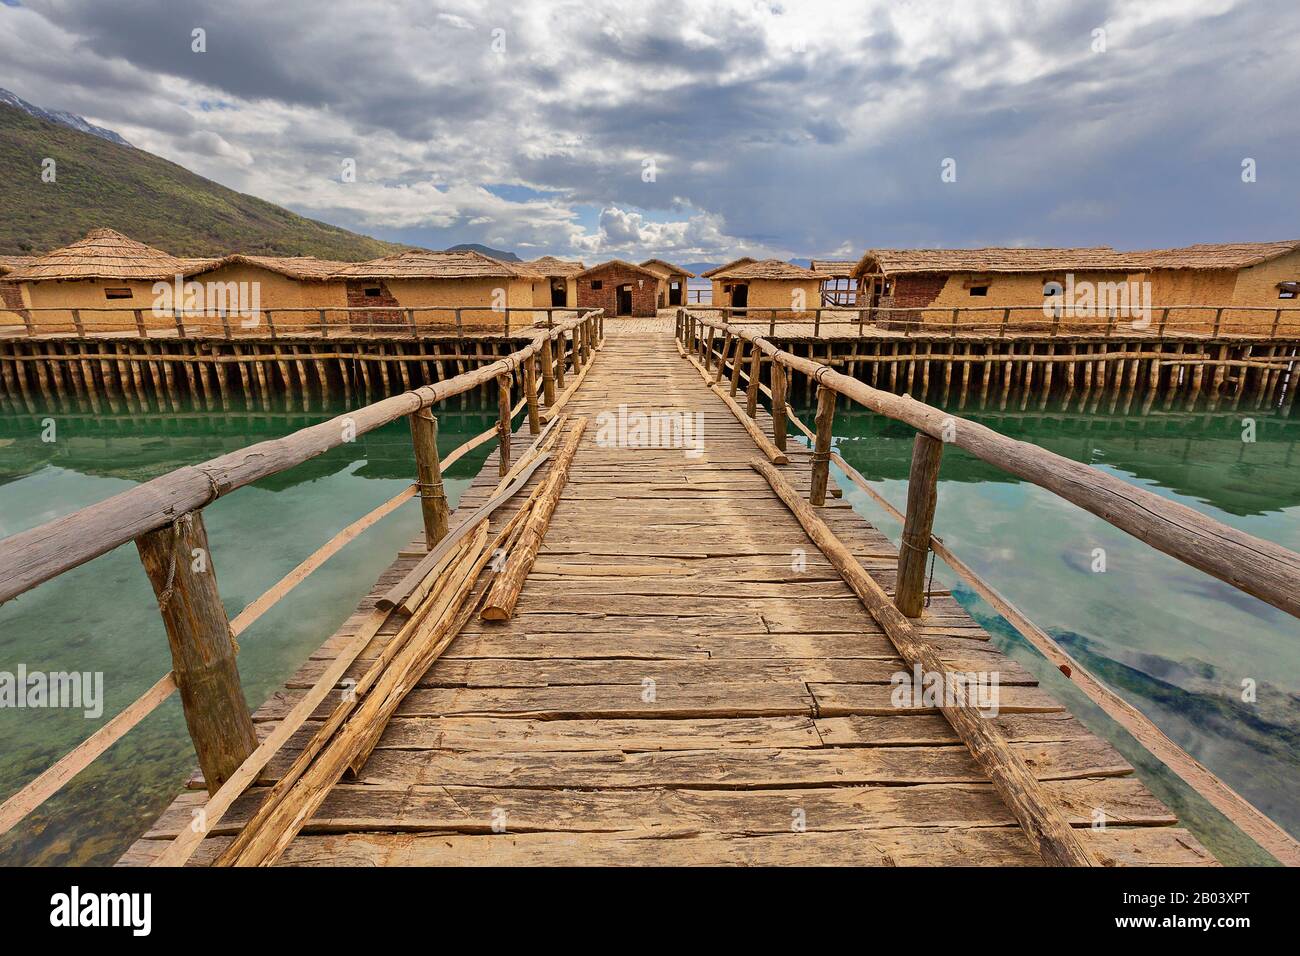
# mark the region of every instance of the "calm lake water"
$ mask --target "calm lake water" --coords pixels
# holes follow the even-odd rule
[[[951,446],[943,456],[935,532],[968,565],[1062,644],[1076,659],[1150,717],[1165,733],[1285,828],[1300,836],[1300,621],[1178,562],[1034,485],[1020,481]],[[1147,416],[1067,411],[1050,407],[1041,411],[961,414],[1009,435],[1090,465],[1233,526],[1296,551],[1300,549],[1300,422],[1251,411],[1213,414],[1156,411]],[[1028,668],[1090,728],[1116,745],[1152,788],[1224,862],[1256,863],[1268,859],[1207,803],[1155,761],[1041,656],[941,561],[934,575],[994,636],[995,643]],[[897,508],[903,511],[914,430],[859,408],[840,405],[835,417],[836,450]],[[837,473],[847,500],[898,543],[899,525],[875,502]],[[1256,442],[1243,442],[1243,419],[1254,418]],[[1094,549],[1104,549],[1105,572],[1094,572]],[[1243,701],[1244,682],[1254,683],[1256,701]],[[813,410],[804,407],[799,418],[811,423]]]
[[[1300,777],[1300,629],[1296,621],[1137,542],[1078,509],[949,448],[942,472],[936,532],[977,571],[1188,750],[1292,832],[1300,832],[1296,793]],[[1300,551],[1300,424],[1257,414],[1257,442],[1241,442],[1241,414],[1154,413],[1146,418],[1053,411],[980,415],[962,413],[1075,460],[1087,462],[1264,538]],[[104,716],[92,721],[77,711],[0,709],[0,799],[9,796],[149,687],[170,667],[166,638],[134,547],[128,545],[0,607],[0,669],[103,671]],[[31,527],[171,470],[330,417],[338,408],[304,413],[280,409],[155,415],[57,415],[57,442],[42,443],[40,416],[0,415],[0,537]],[[414,468],[406,424],[400,421],[278,477],[223,498],[204,510],[221,591],[232,616],[338,530],[409,484]],[[0,842],[0,864],[111,864],[172,799],[195,759],[174,697]],[[418,506],[412,501],[348,546],[241,637],[240,669],[250,706],[260,703],[343,621],[396,551],[420,532]],[[1149,784],[1224,862],[1259,862],[1258,850],[1141,750],[940,564],[935,574],[993,632],[995,642],[1031,670],[1095,731],[1116,743]],[[912,438],[907,428],[843,406],[835,416],[839,451],[893,503],[902,506]],[[440,409],[440,445],[444,453],[493,424],[494,409]],[[448,491],[454,501],[489,451],[487,445],[452,468]],[[873,503],[842,479],[849,500],[896,540],[898,527]],[[1256,682],[1257,702],[1241,701],[1242,680]],[[1106,573],[1090,569],[1098,546],[1106,551]]]
[[[0,670],[104,672],[104,716],[92,721],[78,709],[0,710],[0,800],[9,796],[126,706],[171,668],[168,646],[153,594],[133,545],[126,545],[0,607]],[[0,538],[32,527],[177,468],[324,420],[344,410],[340,407],[304,413],[280,409],[131,416],[55,414],[57,441],[41,442],[41,416],[0,415]],[[338,531],[400,491],[415,475],[409,431],[404,419],[266,481],[234,492],[203,510],[220,590],[231,617]],[[111,864],[173,799],[196,760],[176,694],[0,842],[0,864]],[[259,705],[345,620],[398,550],[422,532],[418,503],[411,501],[349,544],[240,636],[239,668],[249,706]],[[438,411],[440,448],[444,454],[495,423],[495,409],[465,408],[454,399]],[[492,447],[489,443],[452,465],[446,486],[453,505]]]

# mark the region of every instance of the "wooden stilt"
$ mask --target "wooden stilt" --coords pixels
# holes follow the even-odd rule
[[[499,475],[504,476],[509,472],[510,465],[512,422],[511,377],[508,373],[497,376],[498,396],[498,432],[499,454]]]
[[[135,543],[159,603],[172,653],[174,679],[179,689],[186,720],[209,792],[215,792],[258,745],[252,721],[247,709],[236,663],[230,625],[218,591],[216,577],[201,512],[179,516],[173,524],[140,536]]]
[[[919,432],[915,439],[908,483],[907,506],[897,568],[895,606],[908,618],[920,618],[925,602],[926,567],[937,499],[937,485],[944,442]]]
[[[441,473],[441,466],[437,443],[438,421],[426,407],[408,416],[415,454],[418,491],[420,498],[427,550],[431,550],[447,535],[449,510]]]
[[[830,389],[819,386],[817,393],[817,405],[815,419],[815,436],[812,460],[811,486],[809,500],[812,505],[820,507],[824,505],[828,486],[830,456],[832,444],[836,394]]]

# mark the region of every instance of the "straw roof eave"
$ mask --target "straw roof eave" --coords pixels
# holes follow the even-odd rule
[[[293,279],[303,281],[330,281],[339,269],[347,267],[349,263],[340,261],[324,260],[309,256],[303,257],[281,257],[232,254],[211,262],[195,274],[210,272],[229,266],[244,266],[266,270]]]
[[[738,266],[757,261],[750,257],[741,257],[706,271],[700,274],[700,278],[708,278],[712,279],[720,274]]]
[[[1263,243],[1207,244],[1156,250],[1118,251],[1110,247],[1062,248],[899,249],[877,249],[866,252],[853,269],[852,275],[951,274],[955,273],[988,274],[1086,272],[1140,273],[1155,270],[1235,270],[1259,264],[1300,249],[1300,240]]]
[[[202,270],[216,260],[209,258],[181,258],[141,243],[111,229],[97,229],[91,231],[82,239],[33,259],[10,273],[10,279],[29,282],[113,280],[120,281],[159,281],[188,276]]]
[[[792,281],[805,282],[812,280],[820,280],[823,276],[808,269],[781,260],[769,259],[742,264],[724,272],[715,273],[714,279],[727,281],[744,280]]]
[[[620,259],[613,259],[598,264],[577,274],[577,278],[587,277],[612,268],[622,268],[634,272],[643,274],[658,281],[663,276],[645,267]]]
[[[586,268],[582,261],[563,260],[555,257],[545,256],[534,260],[522,263],[522,266],[544,277],[551,278],[574,278]]]
[[[535,280],[545,278],[542,274],[520,265],[504,262],[470,250],[435,252],[423,250],[408,250],[397,254],[346,266],[333,273],[331,277],[347,280],[437,280],[490,278]]]
[[[681,267],[662,259],[652,258],[640,263],[641,267],[649,269],[665,278],[680,276],[687,278],[696,278],[695,274],[688,271]]]

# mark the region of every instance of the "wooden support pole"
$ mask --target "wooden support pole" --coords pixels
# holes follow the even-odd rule
[[[812,459],[810,504],[820,507],[825,503],[828,482],[833,423],[836,401],[836,393],[830,389],[819,385],[817,391],[817,405],[815,417],[816,434]],[[755,347],[755,353],[761,351]]]
[[[510,448],[512,427],[511,376],[507,373],[497,376],[499,409],[498,426],[499,458],[499,475],[504,476],[510,470]]]
[[[246,705],[235,658],[231,629],[217,586],[216,576],[201,513],[197,511],[182,515],[172,524],[144,534],[135,541],[159,604],[172,653],[174,678],[180,691],[187,724],[209,792],[215,792],[257,746],[255,730]]]
[[[786,451],[787,445],[787,379],[788,373],[785,367],[779,362],[773,362],[771,368],[772,424],[774,445],[782,452]]]
[[[941,713],[968,748],[978,767],[987,777],[1045,863],[1055,866],[1094,866],[1099,864],[1067,820],[1060,804],[1034,775],[992,722],[971,702],[969,689],[953,681],[956,700],[953,706],[940,706]],[[950,669],[914,624],[898,612],[885,593],[853,555],[771,464],[757,458],[749,462],[766,480],[875,619],[908,666],[944,678],[945,698],[949,692]]]
[[[740,367],[743,357],[746,343],[743,338],[738,337],[734,353],[732,359],[732,365],[730,375],[730,382],[729,395],[734,398],[737,394],[740,374]]]
[[[937,504],[937,484],[943,447],[943,442],[923,433],[918,433],[915,440],[908,483],[907,507],[899,554],[895,594],[895,605],[906,617],[916,618],[921,615],[925,599],[925,575],[934,515]]]
[[[746,413],[751,419],[756,416],[759,387],[761,376],[762,351],[756,347],[751,350],[749,377],[746,398]]]
[[[448,528],[448,505],[441,474],[441,466],[437,443],[438,421],[426,407],[408,416],[415,453],[418,486],[427,548],[431,550],[446,536]]]
[[[529,357],[524,364],[524,384],[525,398],[527,405],[527,415],[530,433],[536,436],[540,431],[540,420],[537,395],[536,368],[536,361],[535,357]]]
[[[555,366],[552,351],[552,339],[548,336],[542,340],[540,349],[543,381],[543,401],[548,409],[554,404],[556,397]]]

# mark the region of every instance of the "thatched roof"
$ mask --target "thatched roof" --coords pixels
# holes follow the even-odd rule
[[[522,264],[524,267],[545,277],[574,277],[586,268],[581,261],[569,261],[550,256],[545,256]]]
[[[76,242],[38,257],[10,273],[11,279],[28,281],[112,279],[121,280],[156,281],[169,279],[179,274],[188,276],[204,269],[217,260],[180,258],[129,238],[111,229],[95,229]]]
[[[506,263],[471,250],[447,251],[408,250],[392,255],[341,267],[332,275],[341,279],[516,278],[534,279],[541,278],[540,274],[522,265]]]
[[[1237,269],[1258,264],[1300,249],[1300,240],[1278,242],[1195,245],[1177,248],[1133,251],[1118,251],[1109,246],[1077,248],[891,249],[869,250],[854,268],[853,275],[878,272],[887,274],[928,273],[1028,273],[1079,271],[1144,272],[1154,269]]]
[[[649,269],[620,259],[612,259],[584,270],[576,275],[580,277],[590,276],[615,267],[642,274],[657,280],[661,278],[660,274]]]
[[[751,257],[741,257],[725,264],[706,271],[699,275],[703,278],[712,278],[717,275],[738,266],[754,262],[755,260]]]
[[[1148,269],[1239,269],[1259,264],[1300,249],[1300,239],[1274,242],[1210,244],[1199,244],[1179,248],[1151,250],[1128,254],[1141,257]]]
[[[653,258],[642,261],[641,266],[665,278],[680,276],[688,278],[694,278],[695,274],[662,259]]]
[[[323,281],[332,277],[341,269],[348,267],[350,263],[339,261],[322,260],[311,256],[291,257],[260,256],[237,254],[233,254],[214,261],[201,272],[209,272],[229,265],[244,265],[256,268],[261,268],[294,279],[306,281]]]
[[[767,259],[742,264],[722,272],[715,273],[713,277],[720,280],[791,280],[802,281],[819,279],[823,277],[809,269],[776,259]]]
[[[1136,254],[1119,253],[1110,247],[1066,248],[1003,248],[970,249],[870,249],[853,269],[854,275],[877,272],[888,274],[923,273],[1001,273],[1087,271],[1141,271],[1142,265]]]
[[[812,259],[809,266],[813,271],[830,278],[846,278],[852,276],[856,261],[818,259]]]
[[[34,261],[36,257],[26,256],[0,256],[0,276],[4,276],[18,269],[25,267]]]

